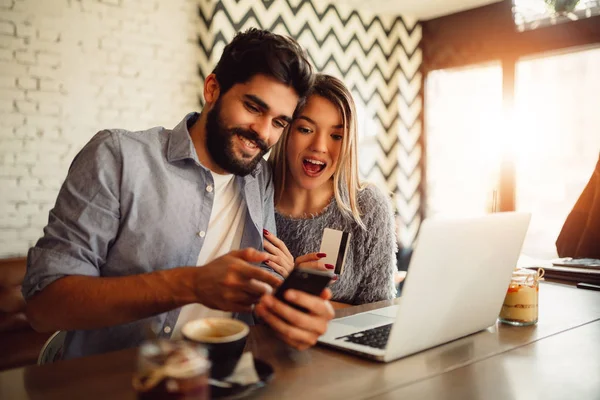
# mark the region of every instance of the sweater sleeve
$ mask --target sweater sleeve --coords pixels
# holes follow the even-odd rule
[[[263,187],[264,185],[263,204],[263,228],[271,232],[277,237],[277,231],[275,219],[274,196],[274,185],[272,173],[270,165],[266,161],[262,161],[263,175],[260,177],[264,180]],[[272,268],[263,262],[260,267],[268,271],[273,275],[282,280],[285,278]],[[264,251],[264,247],[262,247],[258,250]]]
[[[361,193],[362,201],[361,207],[363,211],[363,222],[366,227],[364,234],[364,243],[360,258],[354,260],[364,267],[364,276],[352,302],[354,304],[361,304],[391,299],[396,296],[396,289],[394,281],[394,274],[397,268],[396,264],[397,242],[396,238],[394,217],[390,201],[383,193],[373,186],[367,186]]]

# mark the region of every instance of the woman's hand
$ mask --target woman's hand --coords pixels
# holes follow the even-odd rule
[[[322,271],[331,272],[334,268],[334,266],[330,264],[326,264],[321,261],[322,258],[326,257],[326,253],[310,253],[297,257],[295,261],[295,266],[301,268],[314,269]]]
[[[282,241],[273,234],[264,228],[263,232],[265,240],[263,242],[264,250],[269,253],[269,259],[264,263],[285,278],[287,277],[294,267],[294,261],[293,257],[287,248],[284,242]]]

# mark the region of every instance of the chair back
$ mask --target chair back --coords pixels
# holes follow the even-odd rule
[[[64,343],[66,336],[66,331],[57,331],[48,339],[42,348],[39,355],[37,362],[38,365],[49,364],[61,359]]]

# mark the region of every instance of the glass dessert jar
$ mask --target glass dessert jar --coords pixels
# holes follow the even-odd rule
[[[539,280],[543,278],[544,270],[540,268],[539,270],[523,269],[518,269],[514,270],[510,284],[499,315],[499,321],[510,325],[521,326],[534,325],[538,320],[538,306]]]
[[[170,341],[162,339],[145,341],[138,349],[137,367],[133,377],[133,386],[139,400],[152,400],[156,399],[167,400],[206,400],[210,398],[209,378],[211,364],[207,357],[207,352],[205,348],[183,341]]]

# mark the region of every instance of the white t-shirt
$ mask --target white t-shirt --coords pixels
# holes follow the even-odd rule
[[[247,208],[237,181],[232,174],[226,175],[219,175],[211,172],[214,182],[214,200],[209,223],[204,242],[198,257],[197,266],[201,266],[233,250],[239,249],[242,237]],[[196,319],[210,317],[230,317],[232,313],[211,309],[200,304],[189,304],[182,308],[170,338],[175,339],[181,338],[181,329],[186,322]]]

